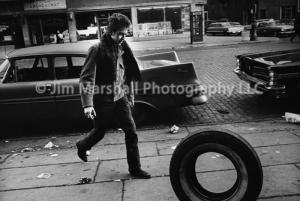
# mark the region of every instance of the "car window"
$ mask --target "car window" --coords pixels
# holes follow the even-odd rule
[[[48,69],[48,62],[47,58],[43,57],[31,57],[29,58],[25,58],[17,59],[12,62],[13,66],[12,70],[9,71],[8,74],[6,82],[24,82],[39,81],[48,80],[50,79]]]
[[[85,57],[73,56],[62,57],[60,56],[54,58],[54,63],[56,79],[68,79],[79,78],[82,66],[83,66],[85,61]]]
[[[4,77],[4,73],[5,74],[7,70],[10,65],[9,66],[10,63],[8,59],[7,59],[3,61],[0,66],[0,80]]]

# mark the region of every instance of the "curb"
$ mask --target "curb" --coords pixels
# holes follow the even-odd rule
[[[140,52],[144,51],[148,51],[165,50],[180,50],[196,48],[214,47],[222,46],[222,47],[235,45],[246,44],[255,44],[266,43],[277,42],[279,41],[271,40],[266,40],[264,41],[247,41],[235,42],[223,44],[221,43],[213,43],[205,44],[202,42],[197,43],[199,44],[191,44],[175,47],[163,47],[151,48],[147,48],[143,50],[134,50],[136,51],[140,51]]]

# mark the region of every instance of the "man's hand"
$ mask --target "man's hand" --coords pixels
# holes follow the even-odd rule
[[[130,107],[134,107],[134,95],[129,95],[128,98],[128,100]]]
[[[88,107],[84,108],[84,113],[86,117],[93,120],[96,116],[96,113],[93,107]]]

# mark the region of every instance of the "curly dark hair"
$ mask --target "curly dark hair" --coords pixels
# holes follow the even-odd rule
[[[110,33],[114,33],[120,31],[125,28],[128,28],[131,24],[131,22],[128,17],[120,13],[113,13],[108,19],[108,32]]]

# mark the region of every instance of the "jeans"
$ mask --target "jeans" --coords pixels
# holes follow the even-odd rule
[[[125,133],[125,140],[126,146],[127,160],[130,173],[140,169],[140,159],[138,145],[138,137],[136,131],[136,126],[132,116],[131,109],[128,100],[126,96],[114,102],[94,101],[94,107],[96,112],[96,116],[93,121],[94,127],[88,134],[88,135],[81,140],[79,142],[80,147],[85,150],[89,150],[104,137],[106,131],[112,122],[116,121],[115,122]]]

